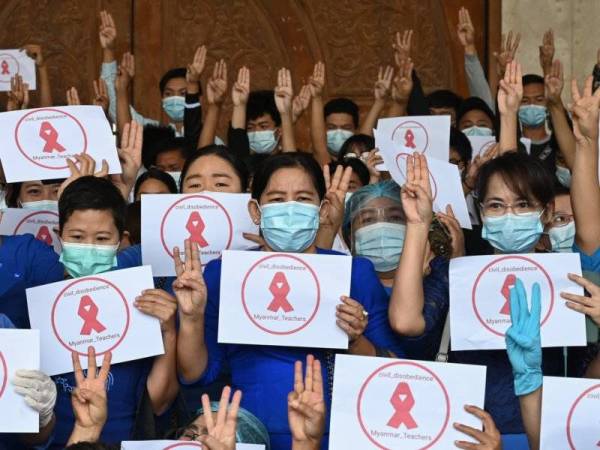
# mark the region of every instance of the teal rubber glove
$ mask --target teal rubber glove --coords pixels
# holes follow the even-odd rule
[[[531,304],[531,311],[529,310],[525,288],[521,280],[517,279],[515,285],[510,292],[510,313],[512,323],[506,333],[506,343],[508,355],[513,368],[516,395],[521,396],[533,392],[541,387],[543,377],[541,368],[542,362],[542,355],[540,331],[541,301],[541,293],[539,284],[535,282],[532,289]]]

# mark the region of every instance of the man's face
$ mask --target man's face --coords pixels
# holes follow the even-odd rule
[[[437,108],[433,107],[430,107],[429,110],[432,116],[433,115],[450,115],[451,121],[451,125],[454,126],[456,125],[456,111],[454,108],[448,107],[441,107]]]
[[[325,118],[326,124],[326,129],[329,130],[341,129],[352,132],[352,133],[356,133],[356,129],[354,125],[353,119],[351,114],[345,113],[331,113]]]
[[[523,86],[523,96],[521,101],[521,105],[533,105],[546,106],[547,103],[545,95],[544,85],[540,83],[531,83]]]
[[[185,162],[181,149],[173,149],[162,152],[156,157],[156,161],[155,165],[161,170],[167,172],[180,172],[182,169]]]
[[[162,98],[174,96],[185,96],[186,92],[187,84],[185,78],[181,77],[176,77],[178,78],[173,78],[168,81],[162,94]]]
[[[247,132],[274,130],[278,128],[275,122],[270,114],[264,114],[253,120],[248,120],[247,125]]]

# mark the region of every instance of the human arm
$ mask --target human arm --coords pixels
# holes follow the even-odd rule
[[[293,152],[297,151],[294,134],[294,127],[292,109],[293,91],[291,75],[289,69],[281,68],[278,73],[278,83],[274,90],[275,103],[281,117],[282,138],[281,143],[283,152]]]
[[[361,126],[359,133],[364,135],[373,136],[373,131],[382,112],[385,107],[386,101],[390,94],[393,78],[394,80],[394,69],[391,65],[384,68],[380,67],[374,89],[374,101],[370,109]]]
[[[545,76],[550,73],[553,67],[554,56],[555,52],[554,39],[554,34],[552,29],[548,29],[544,34],[541,47],[539,45],[539,59],[543,74]]]
[[[329,165],[325,165],[323,168],[326,190],[325,199],[325,203],[327,210],[327,215],[321,219],[315,241],[315,245],[320,248],[331,249],[335,238],[342,224],[345,210],[345,198],[352,173],[352,168],[339,166],[336,169],[335,173],[331,177]]]
[[[426,157],[416,153],[407,158],[407,183],[402,187],[401,196],[403,208],[406,218],[406,231],[404,244],[399,265],[396,271],[388,311],[391,327],[396,333],[407,336],[420,336],[425,330],[426,325],[423,310],[425,300],[423,286],[423,269],[428,240],[429,228],[433,218],[431,189]]]
[[[205,67],[206,55],[207,51],[205,46],[199,46],[196,50],[192,63],[187,66],[186,77],[186,88],[184,118],[184,135],[187,146],[191,149],[196,149],[199,139],[202,127],[202,110],[200,102],[200,90],[201,92],[200,78]]]
[[[44,59],[41,45],[31,44],[27,44],[23,48],[28,56],[34,60],[38,73],[39,107],[49,107],[53,106],[53,102],[51,93],[50,80],[45,59]]]
[[[233,104],[231,126],[234,129],[241,129],[245,131],[246,127],[246,108],[250,91],[250,70],[245,66],[239,68],[237,80],[234,84],[232,90],[232,100]]]
[[[409,58],[400,61],[397,66],[397,74],[393,81],[391,90],[392,104],[389,110],[388,115],[391,117],[398,117],[408,115],[408,105],[414,84],[412,76],[414,65],[411,59]]]
[[[133,188],[140,168],[142,164],[143,128],[139,123],[133,121],[124,125],[121,135],[121,145],[118,150],[118,154],[122,170],[122,174],[115,174],[111,175],[111,181],[119,190],[126,201],[129,199],[129,195]]]
[[[501,47],[499,52],[493,52],[493,55],[496,61],[496,68],[499,79],[503,79],[507,68],[507,65],[513,61],[519,46],[521,36],[519,32],[513,35],[512,29],[507,35],[502,34],[501,41]]]
[[[206,97],[208,105],[206,115],[198,143],[198,148],[213,144],[215,137],[220,113],[223,102],[225,98],[227,87],[227,66],[224,60],[222,59],[214,65],[213,73],[206,86]]]
[[[592,78],[590,75],[585,82],[584,91],[580,93],[576,81],[572,80],[572,92],[573,104],[572,111],[574,132],[576,143],[575,160],[572,169],[571,198],[576,228],[575,242],[582,251],[590,255],[600,248],[600,190],[598,176],[598,127],[600,100],[600,90],[596,90],[592,95]]]
[[[127,52],[123,55],[121,64],[118,69],[117,77],[115,81],[116,97],[117,97],[116,118],[117,129],[119,132],[123,132],[125,125],[131,122],[132,120],[130,109],[130,89],[131,81],[135,74],[135,61],[134,57],[131,53]]]
[[[322,96],[325,83],[325,66],[323,62],[318,62],[314,67],[312,76],[309,79],[309,84],[311,95],[311,122],[310,133],[314,157],[321,166],[324,166],[330,162],[331,158],[327,149],[327,139],[324,112],[324,105]]]
[[[7,102],[6,111],[12,111],[22,109],[27,109],[29,101],[28,87],[27,83],[23,83],[21,75],[16,75],[10,79],[10,91],[7,92]]]
[[[522,75],[521,66],[515,59],[507,65],[504,78],[499,81],[498,100],[498,111],[500,115],[500,123],[499,154],[517,150],[517,115],[523,94]]]

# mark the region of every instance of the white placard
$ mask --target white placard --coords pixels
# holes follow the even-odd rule
[[[484,154],[488,150],[497,144],[495,136],[467,136],[471,144],[472,150],[472,156],[471,160],[473,160],[476,156]]]
[[[16,49],[8,49],[4,50],[0,50],[0,91],[11,91],[11,78],[19,75],[23,78],[23,83],[27,83],[29,91],[36,90],[36,74],[35,61],[26,54],[26,52]]]
[[[25,403],[23,396],[16,393],[11,381],[16,370],[26,369],[31,370],[39,370],[40,364],[40,334],[38,330],[0,329],[0,433],[37,433],[39,429],[39,415]]]
[[[431,157],[427,157],[428,166],[430,174],[430,180],[433,202],[433,211],[446,213],[446,205],[451,205],[455,216],[462,228],[471,229],[472,227],[458,167],[456,165],[437,159]],[[384,162],[394,181],[401,186],[406,183],[406,167],[407,157],[412,153],[406,153],[392,142],[383,138],[379,140],[379,149]]]
[[[178,246],[183,260],[184,256],[184,240],[189,239],[198,244],[201,254],[201,262],[203,266],[212,260],[220,257],[224,249],[247,249],[257,247],[256,243],[244,239],[243,233],[258,234],[258,227],[251,219],[248,212],[249,194],[236,194],[212,192],[204,192],[193,194],[166,194],[142,195],[141,215],[142,219],[142,263],[151,265],[155,276],[175,276],[175,272],[172,253],[173,247]]]
[[[342,295],[349,295],[350,289],[352,257],[348,256],[242,251],[224,251],[221,274],[218,342],[245,344],[348,349],[348,336],[336,324],[336,309]]]
[[[0,128],[3,138],[0,147],[0,157],[8,183],[26,181],[65,178],[71,176],[65,159],[74,160],[75,155],[84,153],[95,159],[98,171],[104,158],[109,165],[109,174],[121,173],[121,167],[116,149],[115,140],[108,121],[101,106],[80,105],[12,111],[0,114]]]
[[[0,235],[14,235],[31,234],[37,239],[53,247],[56,253],[60,254],[62,250],[62,246],[58,235],[56,231],[58,228],[59,218],[57,210],[34,210],[19,208],[6,208],[0,216]]]
[[[154,288],[151,269],[147,266],[128,269],[108,272],[97,275],[68,280],[32,288],[26,290],[29,315],[32,328],[39,329],[41,334],[41,368],[46,374],[53,375],[72,372],[72,363],[71,352],[75,351],[86,357],[89,345],[95,347],[98,365],[101,364],[104,352],[112,351],[112,364],[163,354],[164,350],[159,320],[140,312],[132,305],[136,297],[140,295],[142,290]]]
[[[331,416],[329,449],[334,450],[359,449],[401,449],[405,450],[433,448],[446,449],[455,448],[454,441],[459,440],[471,441],[469,437],[454,429],[453,424],[458,422],[481,430],[481,421],[465,411],[464,405],[472,405],[483,408],[485,390],[486,368],[481,366],[344,355],[336,354]]]
[[[544,377],[543,382],[540,448],[546,450],[563,450],[596,449],[600,448],[600,380],[596,379],[562,378],[556,377]]]
[[[535,282],[539,283],[541,290],[541,339],[543,347],[582,346],[586,345],[585,316],[566,307],[565,302],[560,296],[561,291],[582,295],[584,290],[566,277],[569,272],[582,275],[579,254],[570,253],[544,254],[529,254],[476,256],[451,259],[450,264],[450,322],[452,350],[482,350],[505,349],[505,333],[511,324],[510,311],[510,287],[514,285],[517,277],[523,282],[530,306],[532,287]]]
[[[198,450],[199,448],[203,448],[200,442],[188,441],[156,440],[154,441],[122,441],[121,446],[121,450],[169,450],[173,449],[180,450]],[[237,443],[235,447],[238,450],[264,450],[266,446],[257,444],[251,444]]]

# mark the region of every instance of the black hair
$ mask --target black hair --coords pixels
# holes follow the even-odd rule
[[[360,156],[362,152],[367,152],[373,150],[375,147],[375,141],[373,137],[368,135],[362,134],[357,134],[348,138],[341,147],[337,157],[339,161],[343,161],[345,157],[348,153],[354,153],[358,156]],[[354,150],[356,147],[360,147],[361,151],[358,153]]]
[[[461,96],[450,90],[442,89],[431,92],[426,98],[429,108],[453,108],[457,113],[459,109],[463,100]]]
[[[472,156],[472,147],[470,142],[466,135],[456,128],[451,126],[450,131],[450,147],[455,149],[460,156],[462,161],[466,164],[470,163]]]
[[[160,149],[164,149],[175,137],[175,130],[169,126],[149,125],[145,125],[143,132],[142,161],[145,168],[148,169],[154,165]]]
[[[513,192],[524,198],[534,198],[542,204],[545,205],[551,202],[554,197],[554,184],[553,175],[549,171],[542,161],[523,152],[509,152],[487,162],[481,166],[476,184],[476,190],[479,201],[483,202],[487,194],[490,180],[493,175],[498,174]]]
[[[187,69],[183,67],[178,67],[180,68],[175,68],[171,69],[165,73],[162,77],[159,82],[159,87],[161,95],[163,95],[167,84],[171,79],[178,78],[186,78]]]
[[[140,188],[143,183],[149,179],[155,179],[163,183],[168,189],[170,193],[178,193],[178,187],[174,179],[167,173],[157,168],[150,168],[145,172],[137,178],[134,188],[134,198],[137,198],[138,193]]]
[[[527,74],[522,77],[522,85],[525,86],[531,84],[541,84],[542,86],[545,84],[544,79],[542,76],[535,74]]]
[[[226,146],[221,145],[212,144],[201,148],[188,157],[182,169],[179,186],[180,193],[189,169],[194,162],[201,157],[206,156],[213,155],[218,157],[229,163],[232,167],[240,180],[241,188],[241,192],[246,192],[248,184],[248,169],[242,160],[230,151]]]
[[[70,183],[64,190],[58,202],[59,216],[59,229],[62,231],[65,224],[74,212],[80,210],[104,210],[109,211],[112,215],[117,229],[121,238],[125,229],[126,203],[121,193],[108,179],[91,176],[83,176]]]
[[[270,115],[276,126],[281,126],[281,117],[275,103],[273,90],[258,90],[250,92],[246,108],[246,121],[255,120],[264,115]]]
[[[571,196],[570,195],[570,188],[566,187],[558,182],[558,179],[554,184],[554,196],[567,195]]]
[[[6,183],[6,189],[5,202],[7,207],[14,208],[19,208],[19,198],[21,191],[22,186],[25,182],[17,182],[15,183]],[[62,183],[65,179],[53,179],[49,180],[41,180],[42,185],[58,184]]]
[[[496,121],[496,117],[494,113],[484,100],[478,97],[469,97],[463,101],[457,113],[457,118],[456,122],[458,124],[463,116],[470,111],[475,110],[479,110],[486,114],[495,125]]]
[[[288,152],[269,156],[258,169],[255,173],[252,188],[251,195],[253,199],[259,200],[269,182],[270,178],[277,170],[285,168],[299,168],[305,171],[310,178],[318,194],[320,201],[324,198],[326,191],[325,182],[322,170],[320,166],[310,154],[299,152]]]
[[[127,205],[126,214],[126,223],[125,227],[129,234],[129,240],[132,245],[141,244],[141,203],[139,200]]]
[[[65,447],[65,450],[117,450],[121,447],[116,444],[106,444],[99,442],[79,442]]]
[[[359,122],[359,108],[357,104],[353,101],[347,98],[334,98],[326,103],[324,107],[324,114],[325,118],[331,114],[336,113],[344,113],[348,114],[352,116],[353,123],[355,128],[358,128]]]
[[[358,158],[351,157],[341,161],[333,161],[329,163],[329,169],[331,174],[333,174],[338,166],[342,166],[344,168],[351,167],[353,171],[359,178],[363,186],[369,185],[370,177],[369,171],[366,165],[362,160]]]

